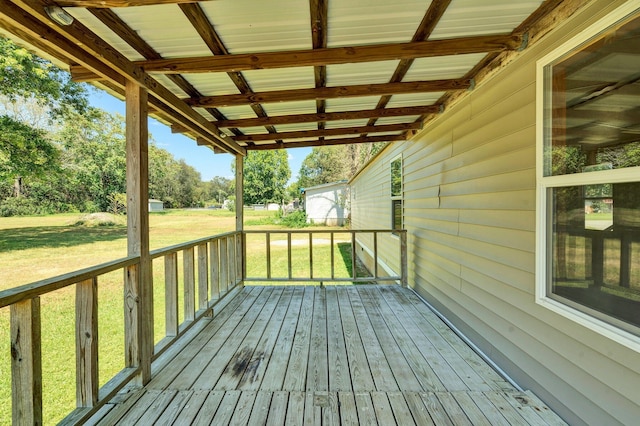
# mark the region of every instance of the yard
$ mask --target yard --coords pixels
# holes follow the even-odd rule
[[[77,270],[126,256],[126,225],[98,226],[77,226],[78,213],[40,217],[22,217],[0,218],[0,267],[3,272],[0,290]],[[42,300],[43,413],[46,424],[56,423],[75,407],[75,321],[74,288],[70,287],[45,296]],[[235,226],[235,213],[219,210],[184,210],[150,214],[150,244],[152,250],[232,230]],[[100,386],[105,383],[124,366],[123,343],[123,306],[121,273],[111,273],[101,277],[99,284],[99,342]],[[0,311],[0,424],[11,424],[9,309],[3,307]],[[162,286],[164,270],[163,262],[154,262],[154,293],[155,341],[164,336],[164,290]],[[349,277],[351,263],[348,239],[336,234],[335,275]],[[248,240],[247,256],[255,266],[247,272],[264,276],[266,261],[264,242]],[[273,212],[246,211],[245,216],[245,229],[279,229],[274,225],[268,225]],[[293,257],[304,260],[293,263],[294,276],[298,270],[304,274],[308,267],[308,246],[292,244]],[[278,255],[286,254],[286,249],[280,248],[276,238],[273,242],[272,276],[286,276],[286,262],[277,262]],[[321,238],[314,241],[314,258],[327,259],[329,245]],[[331,267],[321,261],[314,270],[324,276]]]

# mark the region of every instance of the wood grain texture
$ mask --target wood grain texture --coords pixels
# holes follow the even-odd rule
[[[216,107],[285,102],[320,99],[329,99],[368,96],[401,94],[423,92],[436,92],[454,90],[462,90],[470,88],[470,81],[461,79],[449,79],[447,80],[437,80],[358,85],[348,86],[326,87],[307,89],[294,89],[244,94],[209,96],[185,99],[185,103],[193,107]]]
[[[176,73],[233,72],[250,70],[314,66],[321,66],[354,63],[383,61],[490,52],[496,52],[515,49],[521,45],[521,37],[512,35],[500,35],[498,36],[482,36],[393,44],[384,44],[365,46],[354,46],[279,52],[249,53],[217,56],[164,59],[153,59],[133,62],[148,72],[169,74]]]
[[[10,310],[11,358],[12,414],[12,420],[14,424],[42,424],[42,368],[40,298],[35,298],[12,304]]]
[[[445,338],[446,325],[409,290],[398,286],[363,286],[323,287],[244,287],[219,315],[215,316],[149,384],[142,395],[132,394],[131,403],[125,398],[106,414],[105,420],[114,421],[111,412],[119,419],[195,421],[201,423],[290,425],[363,424],[395,425],[416,424],[512,424],[523,425],[562,424],[561,420],[532,395],[507,387],[491,387],[470,381],[464,390],[430,390],[434,385],[424,380],[428,361],[399,363],[392,358],[417,359],[416,347],[425,358],[451,356],[473,368],[488,382],[494,381],[496,372],[489,373],[490,368],[473,352],[451,352],[449,345],[464,347],[465,342],[452,343]],[[447,377],[452,369],[441,363],[431,363],[437,377]],[[415,377],[411,389],[405,382],[408,372]]]
[[[76,402],[78,407],[93,407],[98,401],[98,294],[98,282],[97,278],[80,282],[76,286]]]

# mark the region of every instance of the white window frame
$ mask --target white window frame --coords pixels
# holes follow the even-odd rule
[[[536,282],[535,297],[536,303],[585,327],[636,351],[640,351],[640,337],[615,325],[615,319],[605,321],[588,313],[588,308],[576,308],[548,296],[548,284],[551,280],[550,265],[549,241],[551,237],[551,229],[547,221],[552,207],[548,197],[549,189],[560,187],[599,184],[633,182],[640,182],[640,167],[551,176],[544,176],[545,111],[545,87],[548,80],[545,75],[545,67],[609,29],[618,22],[625,20],[640,10],[640,1],[631,1],[615,10],[550,53],[537,61],[536,80],[536,179]]]

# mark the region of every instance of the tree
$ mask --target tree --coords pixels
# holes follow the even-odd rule
[[[69,173],[70,185],[83,193],[85,200],[91,200],[102,211],[106,211],[110,207],[109,195],[115,193],[122,193],[126,191],[126,152],[125,131],[122,117],[91,107],[86,114],[73,113],[73,119],[66,121],[64,127],[58,136],[64,149],[63,167]]]
[[[43,131],[34,129],[7,116],[0,116],[0,180],[14,181],[14,197],[20,197],[22,193],[23,179],[28,176],[41,176],[49,169],[55,168],[59,155],[57,148],[46,138]]]
[[[70,110],[82,112],[88,107],[87,90],[87,85],[73,82],[69,73],[60,69],[50,62],[39,57],[19,46],[9,39],[0,36],[0,93],[13,102],[21,98],[35,100],[35,102],[49,107],[53,118],[63,116]]]
[[[279,203],[287,198],[286,185],[291,176],[291,173],[288,162],[288,153],[284,150],[266,150],[262,151],[250,151],[245,159],[244,168],[244,203],[251,204],[259,204],[271,202]],[[235,171],[235,164],[232,162],[232,170]]]
[[[348,180],[359,170],[378,152],[387,144],[385,143],[376,143],[374,144],[357,144],[334,146],[314,147],[312,151],[304,160],[300,168],[298,184],[300,188],[305,188],[313,186],[343,180]]]
[[[309,155],[303,161],[299,172],[298,187],[305,188],[331,182],[347,179],[349,177],[348,166],[343,146],[326,146],[324,147],[314,147]]]

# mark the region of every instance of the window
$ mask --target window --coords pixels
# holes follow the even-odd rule
[[[391,190],[391,201],[392,223],[392,229],[403,229],[402,212],[403,203],[402,200],[402,158],[397,158],[392,161],[390,166],[391,174],[391,180],[390,184]]]
[[[538,201],[538,270],[537,301],[590,326],[596,324],[600,331],[625,331],[640,337],[640,16],[635,5],[619,9],[597,24],[589,34],[584,33],[538,62]]]

